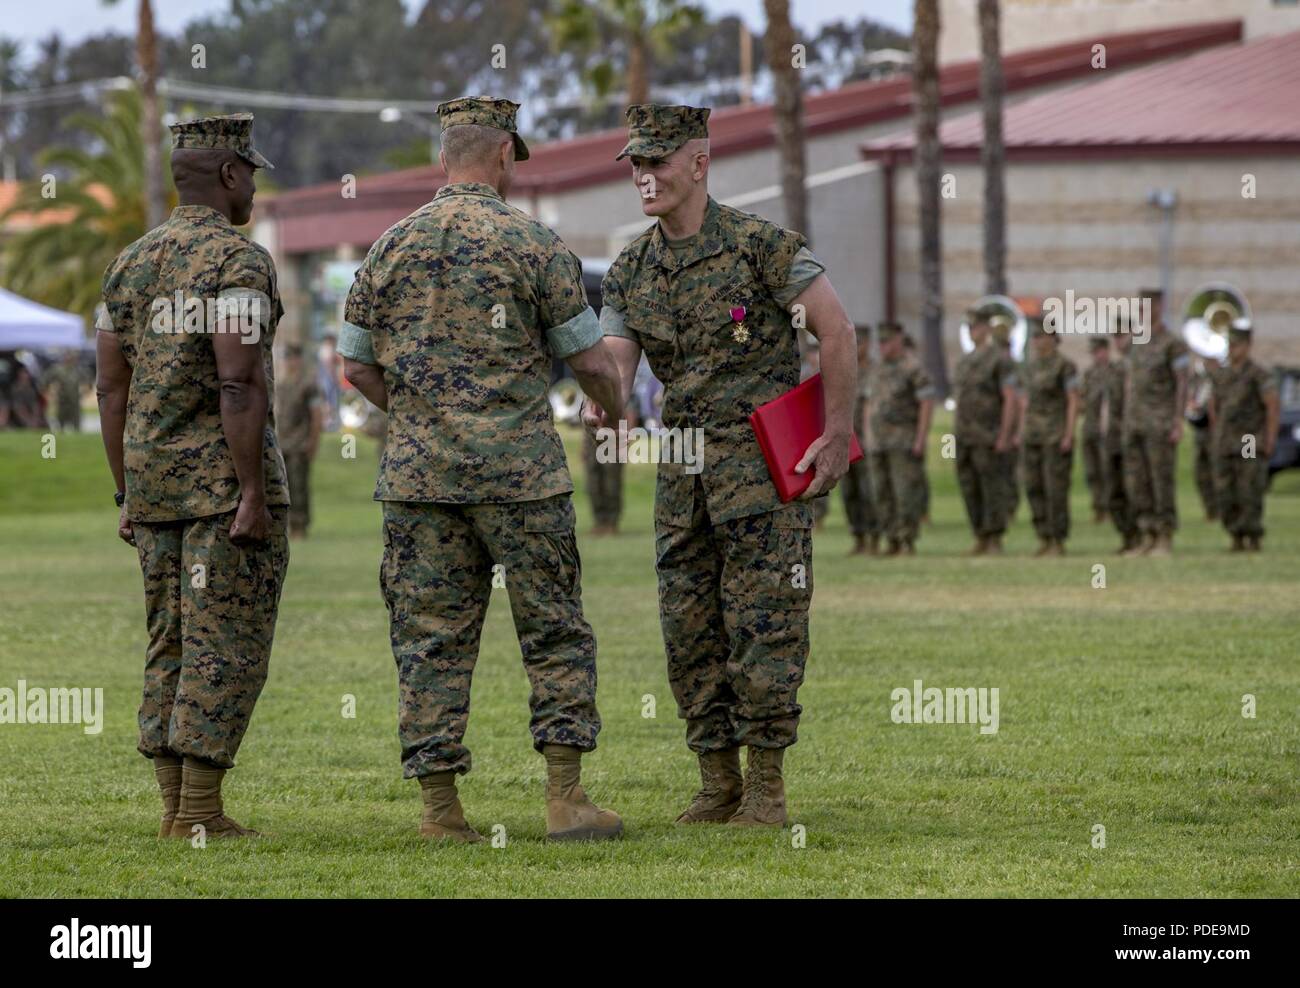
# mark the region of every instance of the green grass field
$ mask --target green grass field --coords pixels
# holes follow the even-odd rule
[[[1268,500],[1266,552],[1230,557],[1222,530],[1204,522],[1189,478],[1190,446],[1180,456],[1182,528],[1172,560],[1118,560],[1111,528],[1090,523],[1078,464],[1069,557],[1038,561],[1023,505],[1003,559],[960,559],[969,542],[950,462],[938,458],[939,421],[931,461],[933,517],[912,560],[851,559],[839,495],[815,544],[816,587],[801,739],[785,760],[791,821],[806,828],[806,847],[781,832],[672,825],[698,780],[666,682],[653,570],[651,466],[630,467],[623,536],[590,540],[588,505],[576,472],[586,611],[599,640],[600,749],[584,761],[588,791],[625,817],[626,839],[599,845],[549,845],[544,841],[543,766],[527,735],[527,688],[503,590],[488,614],[468,736],[476,769],[460,785],[469,821],[485,833],[503,825],[506,846],[431,846],[417,838],[418,786],[401,780],[395,720],[396,678],[377,581],[381,512],[371,498],[376,451],[363,439],[356,460],[342,460],[338,436],[326,437],[315,473],[316,520],[311,540],[293,545],[269,682],[226,790],[230,813],[270,836],[258,842],[210,843],[205,850],[153,838],[160,809],[149,765],[133,748],[146,626],[135,553],[116,539],[111,482],[96,435],[59,438],[57,459],[43,459],[37,434],[0,433],[0,686],[103,686],[106,709],[103,733],[89,737],[76,725],[0,725],[0,896],[1296,896],[1300,829],[1300,471],[1279,477]],[[892,724],[890,691],[920,678],[929,686],[999,687],[1000,732],[986,737],[973,726]],[[1106,564],[1107,588],[1092,588],[1093,564]],[[356,696],[356,719],[341,717],[343,694]],[[1256,696],[1256,718],[1242,717],[1242,694]],[[657,698],[657,718],[642,717],[644,694]],[[1105,826],[1105,848],[1092,846],[1095,825]]]

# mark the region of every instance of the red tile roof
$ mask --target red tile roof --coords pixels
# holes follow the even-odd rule
[[[1008,157],[1018,159],[1145,154],[1300,154],[1300,31],[1204,51],[1193,56],[1099,79],[1071,89],[1038,95],[1005,109],[1004,136]],[[939,128],[945,157],[954,160],[976,158],[983,143],[983,120],[978,112],[950,119]],[[867,142],[862,148],[868,157],[908,157],[915,142],[910,132]]]
[[[266,196],[258,208],[279,221],[279,249],[288,253],[329,249],[340,243],[368,246],[392,223],[428,200],[445,179],[439,166],[426,166],[359,178],[356,199],[341,199],[337,181]],[[1241,40],[1242,22],[1232,20],[1104,36],[1017,53],[1003,58],[1006,89],[1011,92],[1091,75],[1091,45],[1106,44],[1108,65],[1115,71]],[[614,181],[628,176],[628,164],[613,160],[627,139],[622,128],[531,146],[531,159],[517,167],[513,195],[529,196]],[[890,79],[852,83],[834,91],[810,95],[804,100],[805,133],[816,135],[909,117],[912,110],[911,76],[904,75]],[[775,145],[774,108],[764,104],[716,109],[709,121],[712,156],[720,157]],[[978,99],[979,61],[974,60],[943,67],[940,78],[941,98],[946,106]]]

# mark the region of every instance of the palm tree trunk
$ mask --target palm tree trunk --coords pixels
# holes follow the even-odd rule
[[[940,397],[946,397],[949,390],[942,331],[943,301],[940,195],[942,151],[938,135],[940,101],[938,63],[939,14],[937,0],[915,0],[913,79],[916,137],[915,166],[919,195],[922,298],[922,332],[925,365]]]
[[[985,290],[987,294],[1006,294],[1005,255],[1005,152],[1002,121],[1004,83],[1000,54],[1000,16],[998,0],[979,0],[978,11],[981,46],[981,74],[980,89],[983,114],[983,139],[981,157],[984,179],[984,246]]]
[[[163,222],[166,217],[165,191],[162,172],[159,105],[157,95],[158,66],[157,61],[157,46],[151,0],[140,0],[137,36],[137,60],[140,73],[140,86],[142,110],[141,123],[141,140],[143,145],[145,170],[144,177],[146,215],[147,227],[152,228]]]
[[[629,104],[643,104],[649,102],[649,61],[647,39],[642,31],[630,34],[628,41],[627,96]]]
[[[767,28],[764,47],[768,65],[773,75],[775,95],[774,109],[780,159],[781,182],[786,226],[811,239],[805,184],[806,167],[802,120],[802,93],[797,70],[792,63],[791,51],[795,41],[788,0],[764,0]]]

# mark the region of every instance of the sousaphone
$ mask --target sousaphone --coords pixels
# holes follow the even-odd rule
[[[1200,357],[1221,361],[1226,359],[1228,351],[1228,331],[1237,320],[1251,320],[1251,311],[1245,295],[1233,287],[1223,283],[1209,283],[1198,289],[1184,307],[1183,337],[1190,349]]]
[[[994,310],[990,320],[996,336],[1001,329],[1006,329],[1011,347],[1012,356],[1018,361],[1023,359],[1028,333],[1028,315],[1041,310],[1041,303],[1032,299],[1016,299],[1000,295],[988,295],[979,299],[972,308],[977,310],[990,308]],[[974,351],[975,345],[971,338],[969,322],[964,318],[959,328],[960,343],[963,353]]]

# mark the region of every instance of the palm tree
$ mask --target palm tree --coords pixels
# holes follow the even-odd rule
[[[764,44],[768,65],[774,80],[774,109],[780,157],[781,182],[786,225],[811,239],[805,184],[806,168],[802,121],[802,97],[798,72],[791,57],[794,35],[788,0],[764,0],[767,28]]]
[[[979,0],[978,13],[981,44],[981,70],[980,89],[983,112],[983,140],[981,158],[984,177],[984,257],[986,294],[1006,294],[1005,257],[1005,152],[1002,121],[1004,83],[1000,53],[1000,16],[998,0]]]
[[[915,167],[919,196],[923,341],[925,362],[933,383],[940,396],[946,396],[949,390],[942,331],[943,314],[940,195],[942,150],[938,134],[940,102],[938,63],[939,14],[937,0],[915,0],[913,80],[916,136]]]
[[[159,224],[166,218],[166,193],[163,174],[159,107],[157,93],[158,68],[157,43],[151,0],[139,0],[136,39],[136,54],[142,110],[140,121],[141,131],[140,140],[144,149],[145,163],[144,167],[146,219],[149,229]],[[107,5],[115,5],[119,0],[102,0]]]
[[[141,98],[134,89],[110,94],[107,114],[79,113],[67,118],[68,127],[87,132],[93,153],[77,146],[49,148],[40,155],[41,165],[61,168],[70,175],[59,183],[57,197],[44,199],[40,179],[25,183],[5,217],[15,213],[50,214],[49,220],[7,238],[1,268],[8,289],[52,306],[90,316],[99,299],[104,272],[120,250],[147,231],[141,139]]]
[[[627,101],[632,104],[648,102],[653,52],[665,53],[678,32],[703,24],[704,10],[698,5],[673,0],[559,0],[547,20],[556,47],[568,46],[584,52],[594,50],[600,43],[603,31],[614,33],[622,39],[627,51],[625,78]],[[602,97],[612,91],[615,75],[613,64],[607,57],[590,66],[585,74],[587,83]]]

